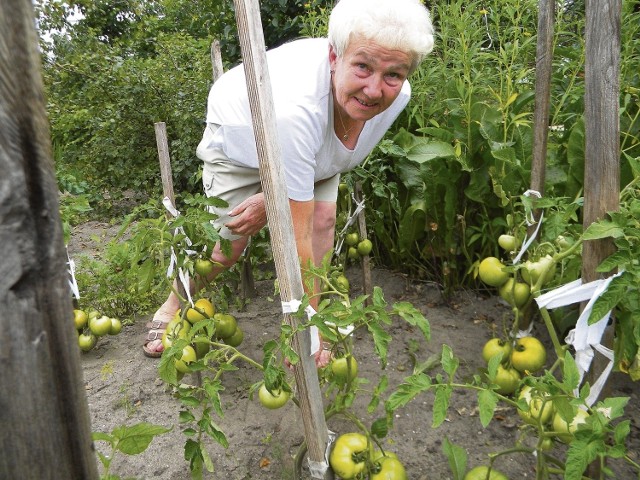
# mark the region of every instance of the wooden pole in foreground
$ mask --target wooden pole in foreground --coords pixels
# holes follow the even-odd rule
[[[258,0],[234,0],[238,28],[241,46],[258,155],[261,179],[265,200],[273,253],[282,301],[301,300],[304,293],[289,204],[280,154],[269,74],[266,61],[264,37],[262,31]],[[308,329],[295,335],[293,339],[293,348],[301,358],[294,371],[307,444],[309,465],[313,478],[329,479],[334,477],[327,464],[325,456],[328,439],[328,434],[314,357],[310,353],[310,335]],[[283,321],[295,327],[297,322],[295,318],[285,311]]]
[[[31,0],[2,0],[0,7],[0,170],[0,329],[0,359],[3,367],[0,376],[0,479],[99,479],[98,470],[92,441],[90,416],[83,379],[79,347],[73,321],[72,297],[61,223],[58,196],[45,103],[33,4]]]
[[[585,229],[594,222],[605,217],[607,213],[619,209],[620,183],[620,168],[619,83],[620,61],[621,0],[586,0],[586,13],[585,106],[585,139],[584,210],[583,225]],[[582,257],[582,278],[585,283],[595,280],[601,275],[596,272],[597,266],[616,249],[611,238],[584,241]],[[587,376],[589,383],[593,384],[609,361],[596,351]],[[604,347],[613,348],[613,326],[608,326],[602,340]],[[587,469],[591,478],[599,478],[601,469],[599,463],[595,462]],[[607,397],[608,387],[606,383],[600,397]],[[609,276],[612,272],[603,275]]]

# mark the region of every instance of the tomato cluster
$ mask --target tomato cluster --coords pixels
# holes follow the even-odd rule
[[[526,336],[513,341],[506,341],[499,338],[493,338],[486,342],[482,351],[483,358],[487,364],[494,356],[501,355],[501,361],[493,382],[499,386],[497,392],[504,395],[511,395],[518,389],[522,375],[535,373],[542,369],[546,362],[546,350],[543,344],[536,338],[532,336]]]
[[[220,341],[235,348],[241,344],[244,338],[244,333],[238,324],[236,318],[229,313],[217,312],[212,302],[205,298],[200,298],[194,302],[193,306],[187,307],[184,312],[178,311],[172,320],[168,323],[162,336],[162,343],[165,350],[169,349],[173,344],[175,340],[180,338],[189,339],[191,343],[183,348],[182,356],[174,360],[175,365],[178,372],[185,373],[189,371],[189,364],[204,357],[209,351],[211,346],[211,341]],[[209,320],[213,321],[214,331],[211,338],[200,329],[195,335],[189,333],[192,327],[200,322]]]
[[[352,260],[357,260],[361,257],[369,255],[371,253],[373,246],[371,240],[367,239],[360,239],[360,235],[354,231],[346,234],[344,241],[348,247],[347,252],[347,257]]]
[[[107,335],[118,335],[122,330],[122,323],[119,319],[110,317],[103,315],[96,310],[92,310],[87,313],[84,309],[74,309],[74,324],[78,334],[78,345],[83,352],[87,352],[93,349],[97,344],[98,338]]]
[[[372,451],[369,439],[363,433],[351,432],[340,435],[333,444],[329,459],[329,462],[334,473],[344,480],[365,478],[368,473],[369,480],[407,480],[406,470],[401,462],[393,452]]]

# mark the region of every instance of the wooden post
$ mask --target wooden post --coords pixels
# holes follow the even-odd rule
[[[163,122],[158,122],[154,124],[161,174],[163,189],[163,193],[165,197],[169,198],[172,206],[175,207],[175,198],[173,186],[171,165],[166,130],[166,124]],[[167,210],[166,214],[168,218],[173,217]]]
[[[534,136],[533,154],[531,172],[530,188],[544,194],[545,171],[549,122],[551,73],[552,73],[554,16],[555,16],[555,0],[539,0],[536,64],[535,97],[534,124],[533,130]]]
[[[372,287],[371,274],[370,255],[365,255],[361,257],[362,267],[363,289],[363,294],[368,296],[365,301],[365,305],[368,306],[372,305]],[[366,224],[365,211],[363,208],[358,214],[358,226],[359,236],[361,240],[367,239],[367,231]],[[361,182],[356,182],[355,187],[355,198],[356,202],[361,202],[363,196]]]
[[[269,73],[266,62],[264,37],[262,31],[258,0],[234,0],[235,9],[241,46],[258,155],[261,179],[265,198],[267,218],[269,222],[272,248],[282,301],[287,302],[302,299],[304,293],[292,222],[279,147]],[[310,337],[308,329],[295,335],[293,339],[293,348],[300,356],[300,362],[294,367],[294,372],[308,451],[308,458],[314,478],[334,478],[325,457],[328,440],[328,435],[314,357],[310,354]],[[297,319],[285,311],[283,320],[295,328]]]
[[[585,105],[585,144],[584,209],[583,223],[584,229],[605,216],[607,212],[618,210],[620,190],[619,95],[621,0],[586,0],[586,14]],[[611,239],[586,241],[583,246],[582,261],[582,278],[585,283],[599,278],[595,268],[607,257],[614,252],[615,247]],[[591,385],[607,360],[596,353],[587,377]],[[589,467],[590,477],[599,478],[600,465],[595,463]],[[605,334],[605,346],[612,347],[612,336]],[[601,393],[606,396],[607,388]]]
[[[217,81],[222,75],[224,71],[220,47],[220,43],[217,39],[212,41],[211,50],[212,76],[213,82]]]
[[[90,419],[75,328],[67,262],[59,210],[58,196],[45,103],[32,0],[3,0],[0,10],[0,214],[0,328],[0,358],[3,364],[0,379],[0,426],[0,479],[98,479],[96,459],[92,444]]]
[[[538,24],[536,58],[535,100],[533,133],[534,139],[531,169],[530,188],[544,195],[544,190],[549,122],[551,80],[553,53],[553,43],[555,8],[555,0],[539,0],[538,7]],[[534,311],[534,305],[530,304],[523,313],[518,326],[520,330],[527,330],[530,325]],[[537,223],[529,226],[527,234],[531,236],[536,232]],[[539,222],[540,214],[536,209],[533,217]]]

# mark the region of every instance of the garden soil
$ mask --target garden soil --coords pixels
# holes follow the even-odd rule
[[[179,422],[180,403],[157,375],[158,360],[144,357],[141,347],[151,313],[125,326],[121,335],[101,338],[95,349],[81,356],[84,383],[92,421],[92,431],[108,433],[120,426],[130,426],[143,422],[172,428],[171,432],[155,437],[144,453],[131,456],[117,453],[111,465],[110,473],[124,479],[186,480],[191,478],[189,466],[184,457],[185,436]],[[481,354],[483,344],[495,334],[500,334],[511,312],[498,298],[463,290],[447,300],[436,285],[421,282],[396,272],[374,267],[372,274],[373,284],[381,288],[388,303],[408,301],[421,310],[431,324],[431,340],[425,343],[417,329],[396,318],[389,330],[392,336],[387,367],[383,371],[367,333],[356,335],[354,348],[359,367],[359,376],[371,381],[357,398],[352,409],[356,416],[367,425],[385,414],[381,406],[369,413],[370,392],[384,373],[389,379],[388,394],[410,374],[415,364],[441,354],[443,344],[449,345],[460,361],[459,380],[469,379],[484,366]],[[483,428],[479,418],[476,392],[458,389],[453,393],[446,420],[437,428],[432,428],[433,394],[423,393],[395,412],[393,427],[382,442],[385,448],[396,453],[404,464],[410,480],[441,480],[454,478],[442,448],[446,440],[465,449],[468,455],[468,468],[488,463],[489,454],[512,448],[520,441],[527,443],[520,428],[522,424],[514,408],[499,404],[488,427]],[[249,387],[261,379],[261,372],[247,364],[238,364],[239,370],[228,372],[223,378],[222,406],[225,414],[216,421],[226,435],[230,447],[224,448],[209,438],[205,441],[216,470],[204,478],[232,480],[294,479],[294,458],[303,444],[304,432],[300,411],[292,402],[275,411],[265,410],[255,397],[250,399]],[[242,310],[232,311],[246,334],[241,351],[260,363],[263,345],[278,334],[282,311],[274,294],[273,281],[258,281],[257,294]],[[632,422],[628,451],[636,463],[640,461],[640,386],[621,374],[613,374],[608,384],[611,396],[631,397],[624,416]],[[92,222],[75,228],[69,247],[71,255],[99,255],[104,241],[115,229],[109,225]],[[516,453],[499,457],[493,466],[512,479],[535,478],[536,458],[531,454]],[[621,461],[609,462],[618,479],[637,479],[637,473]],[[342,417],[327,420],[329,430],[338,434],[354,431],[355,427]],[[361,268],[353,267],[347,270],[354,297],[362,293]],[[551,348],[543,326],[537,323],[532,333],[544,341],[551,354]],[[109,454],[106,443],[98,441],[94,447],[103,454]],[[186,375],[182,382],[197,382],[195,375]],[[305,464],[300,478],[311,479]],[[566,447],[559,444],[557,452],[562,458]]]

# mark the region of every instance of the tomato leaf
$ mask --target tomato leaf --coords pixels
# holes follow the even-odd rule
[[[570,392],[576,388],[577,388],[580,382],[580,375],[575,361],[573,357],[569,351],[565,351],[565,355],[563,369],[563,385],[566,392]]]
[[[585,231],[583,236],[584,240],[593,240],[606,238],[610,237],[617,238],[624,236],[624,229],[618,225],[612,222],[605,220],[604,220],[591,224]]]
[[[598,458],[598,453],[605,450],[605,446],[602,440],[589,441],[589,439],[580,439],[576,437],[571,443],[567,455],[565,474],[565,480],[581,480],[583,473],[591,462]]]
[[[381,361],[382,369],[386,368],[387,358],[388,346],[391,340],[391,337],[388,332],[383,329],[379,324],[373,323],[369,323],[367,326],[370,333],[372,334],[374,342],[375,350]]]
[[[372,435],[378,438],[383,438],[387,436],[388,432],[388,423],[386,418],[382,417],[377,419],[372,423],[370,431]]]
[[[498,397],[493,390],[486,390],[482,389],[484,390],[479,391],[478,397],[479,409],[479,416],[482,426],[486,428],[492,420],[496,407],[498,403]]]
[[[436,428],[442,424],[446,418],[446,414],[448,409],[451,395],[453,390],[451,386],[447,385],[436,385],[435,396],[433,408],[433,413],[432,428]]]
[[[112,435],[119,440],[116,445],[117,450],[129,455],[135,455],[141,453],[147,449],[154,437],[169,432],[173,428],[168,428],[143,422],[130,427],[124,426],[117,427],[112,431]]]
[[[442,350],[441,363],[444,370],[449,376],[451,378],[453,377],[459,365],[459,361],[453,354],[452,348],[445,344]]]
[[[623,276],[613,279],[604,293],[594,302],[593,307],[588,320],[588,324],[591,325],[603,319],[610,311],[624,299],[627,294],[627,288],[626,281]]]
[[[426,341],[430,341],[430,325],[428,321],[419,310],[414,307],[410,302],[397,302],[393,304],[393,313],[400,316],[402,318],[408,323],[413,326],[417,326],[422,333]]]
[[[463,480],[467,467],[467,454],[465,449],[452,443],[446,436],[443,443],[443,451],[448,459],[449,465],[453,475],[453,480]]]
[[[395,392],[393,392],[385,403],[385,408],[387,412],[392,412],[406,405],[415,397],[421,393],[428,390],[432,387],[432,382],[430,377],[422,373],[420,373],[405,378],[403,383],[398,386]]]

